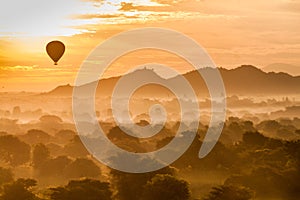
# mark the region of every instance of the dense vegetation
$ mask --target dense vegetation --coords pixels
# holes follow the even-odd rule
[[[18,128],[28,127],[28,131],[20,135],[1,131],[0,138],[0,200],[79,200],[83,199],[94,200],[107,200],[111,199],[128,200],[151,200],[155,199],[172,200],[188,200],[192,199],[213,200],[285,199],[290,200],[300,199],[300,144],[299,135],[300,123],[298,118],[281,120],[263,121],[256,124],[236,118],[229,118],[219,142],[208,156],[202,159],[197,158],[207,126],[199,125],[198,134],[191,146],[183,156],[170,166],[155,172],[140,174],[125,173],[110,169],[98,162],[89,154],[72,128],[64,129],[66,125],[58,119],[52,118],[50,122],[43,118],[40,123],[44,123],[44,126],[30,125],[24,125]],[[140,140],[118,136],[121,129],[112,126],[108,132],[108,137],[120,146],[135,146],[141,150],[147,149]],[[177,124],[164,129],[161,136],[149,142],[153,147],[160,148],[169,142]],[[60,128],[55,129],[55,124],[59,124]],[[122,141],[118,143],[118,137],[122,137]],[[189,131],[187,126],[186,134]]]

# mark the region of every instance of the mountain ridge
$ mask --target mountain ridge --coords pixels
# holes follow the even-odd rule
[[[262,68],[264,70],[262,71],[271,72],[282,72],[290,74],[293,74],[295,76],[300,76],[300,66],[294,65],[283,63],[275,63],[268,65]]]
[[[233,69],[218,68],[221,75],[223,79],[225,88],[227,94],[234,95],[232,94],[238,95],[283,94],[300,94],[300,76],[293,76],[284,72],[266,72],[252,65],[243,65]],[[159,79],[168,83],[175,83],[180,78],[177,76],[167,79],[162,78],[154,71],[150,69],[139,69],[123,76],[130,76],[134,77],[136,75],[142,76],[153,77]],[[108,78],[99,81],[99,86],[97,89],[97,94],[101,94],[101,91],[105,95],[109,95],[113,90],[114,86],[120,78],[120,76]],[[195,70],[186,73],[182,75],[189,81],[195,90],[203,90],[206,86],[202,78],[197,74],[199,73]],[[72,96],[73,86],[69,85],[59,86],[52,90],[43,95],[55,95]],[[216,70],[211,68],[200,68],[199,72],[207,70]],[[146,93],[151,93],[151,91],[147,91]]]

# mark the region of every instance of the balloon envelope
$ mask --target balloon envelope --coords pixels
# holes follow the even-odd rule
[[[55,65],[57,65],[57,63],[59,60],[63,55],[65,51],[65,46],[62,42],[58,41],[53,41],[49,43],[48,43],[46,47],[46,50],[51,59],[53,60]]]

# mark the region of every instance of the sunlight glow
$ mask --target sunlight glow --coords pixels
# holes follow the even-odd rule
[[[74,25],[74,20],[69,18],[70,15],[79,14],[84,14],[94,12],[96,12],[96,8],[91,3],[87,2],[82,2],[79,0],[70,0],[66,1],[56,0],[49,1],[31,0],[21,1],[15,0],[11,0],[5,2],[0,8],[0,37],[6,37],[29,36],[56,36],[54,35],[67,36],[71,35],[81,32],[79,30],[68,28]],[[75,22],[76,25],[81,25],[87,22],[81,22],[83,23]]]
[[[112,24],[131,23],[140,21],[151,20],[157,15],[164,14],[150,11],[126,10],[121,10],[124,5],[128,5],[134,8],[139,7],[146,7],[151,6],[156,7],[169,6],[147,0],[137,0],[133,1],[125,0],[116,0],[110,1],[106,0],[97,2],[93,1],[69,0],[54,0],[50,1],[30,0],[25,1],[11,0],[5,2],[4,6],[0,6],[0,37],[15,37],[28,36],[32,37],[41,36],[70,36],[90,31],[84,28],[85,25],[104,24]],[[92,16],[83,20],[82,16],[87,16]],[[115,17],[104,17],[109,15]],[[92,17],[96,15],[99,17]]]

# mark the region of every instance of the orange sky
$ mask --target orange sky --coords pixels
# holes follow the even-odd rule
[[[261,67],[274,63],[285,63],[299,66],[300,60],[300,2],[296,0],[225,0],[138,0],[134,1],[116,0],[53,0],[49,1],[31,0],[22,1],[16,0],[10,0],[2,3],[0,10],[0,92],[7,91],[47,91],[58,85],[69,83],[73,84],[78,68],[82,62],[94,48],[104,40],[119,32],[134,28],[151,27],[163,27],[177,30],[193,38],[207,50],[217,65],[229,68],[237,67],[242,64],[251,64]],[[159,52],[143,56],[136,54],[129,55],[120,62],[111,67],[107,74],[109,76],[126,72],[128,68],[143,62],[161,62],[165,61],[172,66],[174,56]],[[48,42],[57,38],[66,44],[66,53],[56,67],[45,52],[45,47]],[[179,70],[184,71],[184,66],[177,62],[173,66]]]

